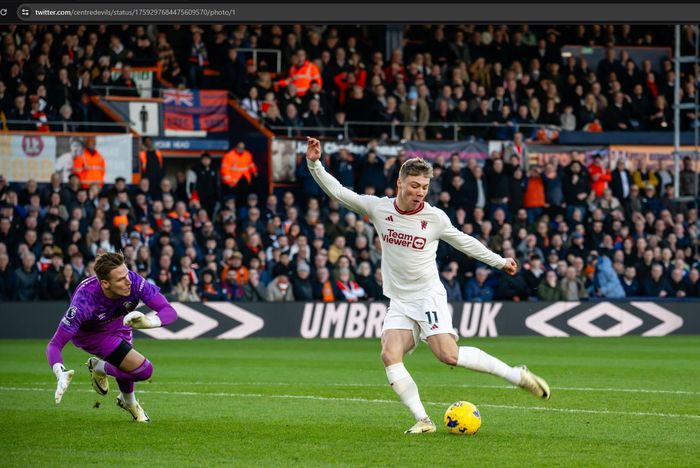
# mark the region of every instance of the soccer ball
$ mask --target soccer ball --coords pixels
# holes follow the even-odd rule
[[[444,423],[448,431],[453,434],[462,434],[471,436],[477,433],[481,425],[481,416],[477,407],[469,402],[463,401],[459,401],[449,406],[444,415]]]

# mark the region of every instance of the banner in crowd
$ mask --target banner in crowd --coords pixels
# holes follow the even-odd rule
[[[206,136],[208,132],[227,132],[229,127],[227,106],[228,102],[227,91],[223,90],[168,89],[163,91],[164,130],[165,136]]]
[[[439,158],[448,161],[452,154],[458,154],[462,160],[474,158],[481,160],[487,158],[487,144],[482,142],[441,142],[437,141],[425,142],[408,141],[402,144],[380,144],[372,145],[379,158],[384,160],[397,156],[402,149],[408,158],[415,157],[421,157],[432,162]],[[290,139],[274,138],[272,142],[272,162],[273,182],[292,182],[296,181],[295,173],[297,161],[297,155],[306,155],[306,139]],[[370,149],[370,145],[352,142],[322,141],[322,153],[332,155],[343,149],[347,150],[357,158],[366,155]]]
[[[649,336],[700,334],[700,316],[697,312],[700,301],[681,301],[579,302],[518,302],[452,303],[453,323],[446,326],[454,328],[461,337],[489,337],[526,335],[554,337],[580,336],[601,337],[614,337],[630,335]],[[250,337],[346,338],[379,338],[388,304],[381,302],[337,303],[310,302],[284,303],[234,303],[226,302],[172,303],[180,318],[170,327],[139,331],[137,336],[159,339],[193,339],[202,337],[224,339],[240,339]],[[3,311],[9,319],[0,329],[0,339],[50,338],[66,309],[68,304],[55,302],[29,303],[3,303]]]
[[[488,153],[498,152],[503,154],[504,158],[508,160],[512,154],[519,156],[521,163],[525,168],[535,165],[543,166],[556,160],[561,165],[565,166],[575,159],[587,165],[591,163],[594,156],[598,154],[602,156],[604,164],[609,163],[609,152],[606,146],[551,145],[541,144],[528,144],[524,145],[520,148],[515,148],[512,141],[488,141]]]
[[[673,170],[674,162],[674,146],[668,146],[630,145],[610,145],[610,151],[611,159],[613,162],[620,158],[622,158],[628,161],[628,170],[635,170],[641,161],[656,164],[658,169]],[[691,152],[697,150],[694,146],[682,146],[679,148],[681,152]]]
[[[65,183],[72,171],[73,159],[84,151],[84,136],[77,135],[71,136],[57,136],[37,134],[18,134],[0,134],[0,171],[10,182],[25,182],[31,179],[41,182],[49,182],[51,175],[55,172],[60,172]],[[134,142],[130,134],[111,135],[96,135],[96,148],[105,158],[106,166],[105,183],[113,183],[117,177],[123,177],[127,180],[131,180],[133,164]]]
[[[453,154],[457,154],[462,160],[471,159],[477,159],[482,160],[488,158],[488,147],[487,143],[474,141],[442,141],[438,142],[408,141],[403,145],[406,153],[407,158],[420,157],[429,161],[434,161],[439,158],[448,161]]]

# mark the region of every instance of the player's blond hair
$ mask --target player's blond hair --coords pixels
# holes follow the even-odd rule
[[[119,252],[113,253],[104,253],[97,256],[95,260],[94,269],[99,280],[109,281],[111,271],[125,263],[125,259],[123,253]]]
[[[430,179],[433,177],[433,168],[428,162],[421,158],[417,157],[406,160],[402,165],[399,172],[399,178],[402,180],[409,176],[424,176]]]

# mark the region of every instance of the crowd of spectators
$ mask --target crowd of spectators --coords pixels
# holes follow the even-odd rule
[[[238,201],[235,193],[222,195],[218,172],[212,169],[212,159],[207,153],[186,173],[178,171],[174,183],[167,177],[152,187],[147,177],[130,187],[122,178],[102,188],[96,183],[84,188],[75,173],[65,184],[58,172],[45,187],[33,182],[10,185],[0,175],[0,300],[68,300],[79,281],[93,274],[93,259],[101,252],[123,251],[129,267],[159,286],[165,294],[182,301],[271,301],[312,300],[333,301],[382,300],[381,244],[372,224],[323,196],[302,160],[296,171],[304,189],[296,194],[292,190],[262,199],[252,192]],[[624,159],[616,162],[614,171],[600,154],[587,161],[583,154],[572,154],[573,162],[564,168],[554,158],[543,167],[533,166],[524,174],[518,155],[495,152],[482,166],[475,159],[461,160],[459,155],[435,160],[428,202],[444,210],[456,226],[503,256],[517,258],[523,269],[513,278],[492,270],[441,242],[436,260],[450,300],[578,300],[587,298],[658,297],[700,297],[699,219],[696,202],[698,176],[692,160],[684,159],[679,181],[681,193],[696,201],[681,202],[674,200],[672,173],[644,160],[629,170]],[[346,186],[364,194],[393,195],[399,167],[407,156],[402,153],[383,162],[372,149],[358,161],[347,153],[326,155],[325,165]]]
[[[528,138],[546,140],[553,134],[536,130],[542,126],[553,126],[560,130],[614,131],[673,130],[671,107],[675,75],[670,57],[659,64],[646,59],[637,64],[621,47],[640,46],[673,47],[672,26],[588,25],[575,26],[437,25],[407,26],[403,33],[403,46],[385,56],[386,27],[284,26],[154,26],[57,26],[23,25],[3,28],[0,61],[0,108],[10,129],[67,130],[84,129],[85,123],[95,121],[99,113],[90,98],[95,94],[138,95],[131,67],[161,66],[153,86],[227,87],[250,115],[285,135],[288,127],[308,127],[305,133],[331,137],[348,121],[372,122],[376,124],[353,126],[353,136],[394,137],[409,139],[438,139],[454,137],[452,123],[460,123],[458,138],[510,139],[516,130],[529,132]],[[694,102],[700,72],[691,64],[682,66],[681,102]],[[562,57],[562,45],[600,46],[606,48],[606,58],[591,64],[585,56]],[[684,26],[681,45],[685,55],[693,55],[696,27]],[[682,130],[696,126],[697,117],[691,108],[682,112]],[[282,72],[277,74],[276,55],[251,55],[257,49],[280,51]]]

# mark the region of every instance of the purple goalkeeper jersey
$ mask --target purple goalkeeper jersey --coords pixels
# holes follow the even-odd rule
[[[91,277],[80,283],[75,292],[70,305],[62,319],[59,328],[62,328],[73,335],[72,340],[75,345],[84,349],[97,347],[106,335],[115,335],[120,336],[131,342],[131,327],[123,325],[123,317],[137,307],[140,301],[147,303],[159,293],[159,288],[149,282],[133,271],[129,271],[128,275],[131,282],[131,291],[128,297],[113,299],[106,297],[96,276]]]

